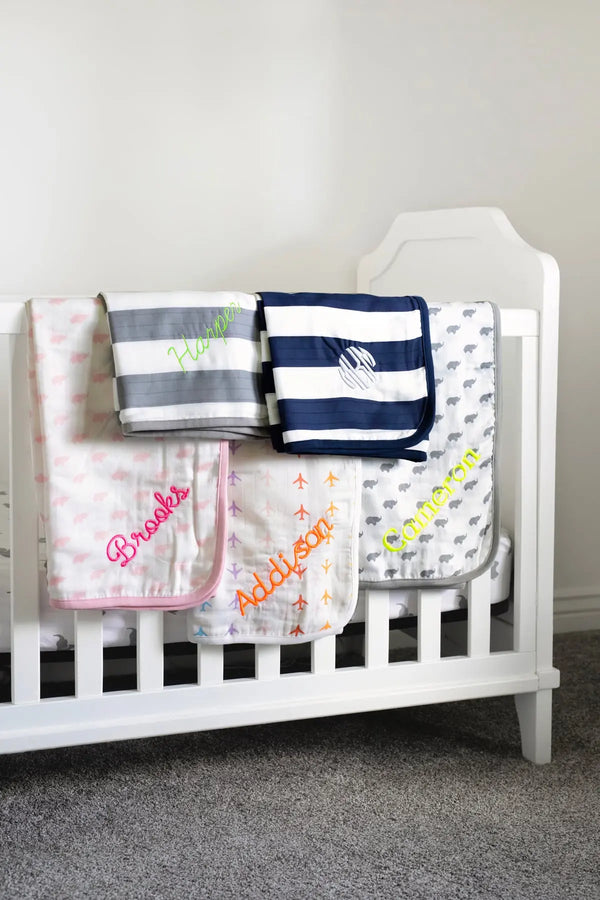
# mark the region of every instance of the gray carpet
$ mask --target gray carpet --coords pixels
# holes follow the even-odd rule
[[[249,898],[353,898],[495,898],[555,900],[600,898],[600,632],[557,636],[554,657],[562,673],[562,687],[555,695],[554,762],[539,768],[522,760],[513,698],[504,698],[28,754],[0,758],[0,895],[2,899],[57,898]]]

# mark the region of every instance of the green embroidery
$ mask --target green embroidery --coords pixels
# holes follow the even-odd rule
[[[183,353],[179,354],[174,346],[169,347],[167,351],[168,354],[173,351],[183,372],[187,372],[181,361],[187,354],[194,361],[208,349],[210,345],[210,338],[221,337],[226,345],[225,333],[236,312],[239,313],[242,309],[240,305],[233,302],[224,308],[225,316],[219,314],[214,321],[212,327],[207,327],[206,332],[206,344],[201,336],[196,339],[195,350],[195,356],[189,346],[186,337],[182,334],[181,336],[185,346]]]

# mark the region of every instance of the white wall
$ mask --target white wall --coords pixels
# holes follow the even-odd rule
[[[598,384],[599,275],[596,261],[599,233],[598,15],[594,0],[548,3],[544,0],[413,0],[0,0],[0,292],[34,294],[146,288],[353,289],[356,259],[376,244],[400,210],[471,205],[499,205],[528,242],[557,256],[562,274],[562,302],[558,456],[557,585],[559,595],[600,596],[600,561],[596,507],[600,498],[594,455],[600,439],[595,391]]]

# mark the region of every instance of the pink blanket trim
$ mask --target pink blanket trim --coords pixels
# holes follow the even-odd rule
[[[209,577],[203,586],[187,594],[175,596],[161,596],[160,602],[152,603],[150,596],[122,596],[95,598],[86,598],[85,609],[134,608],[141,610],[171,610],[186,609],[197,605],[214,595],[223,575],[226,553],[226,514],[228,462],[229,446],[227,440],[220,441],[217,499],[215,514],[216,524],[216,551]],[[80,599],[61,599],[53,598],[51,605],[56,608],[67,609],[82,609]]]

